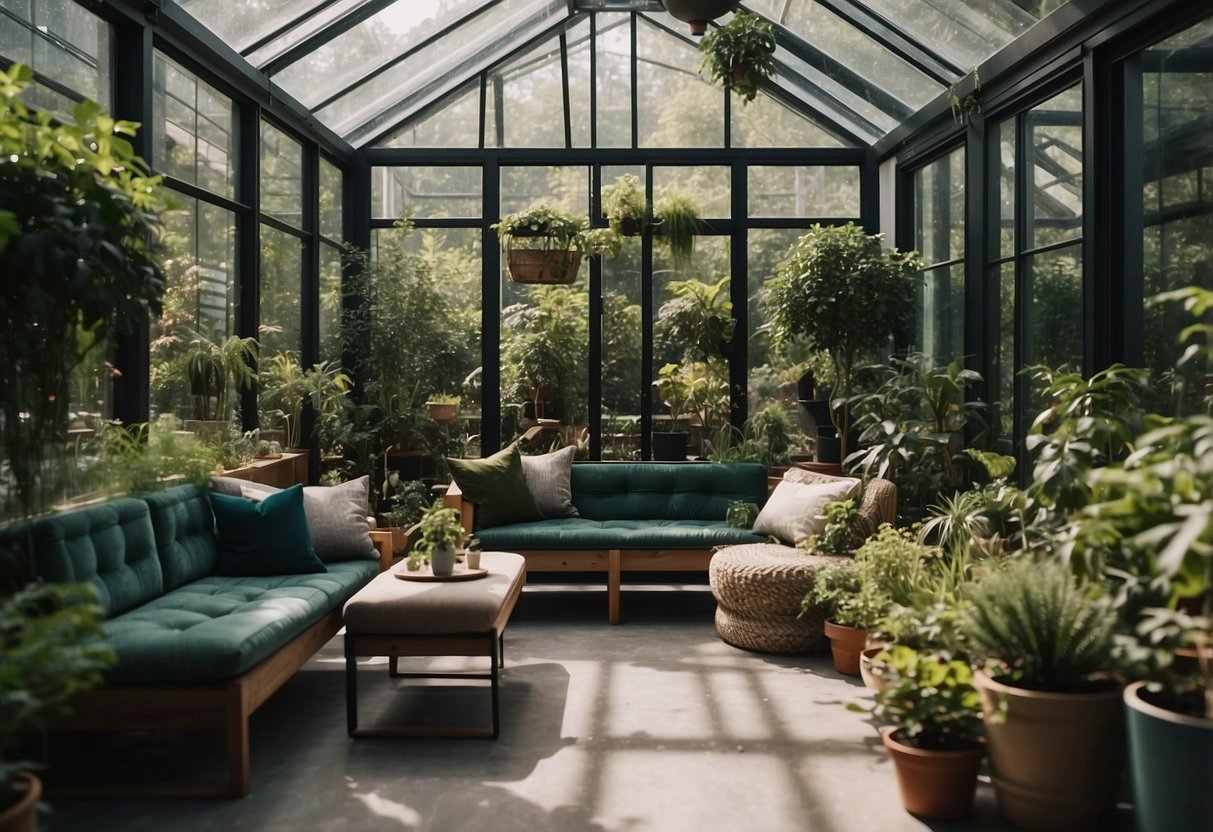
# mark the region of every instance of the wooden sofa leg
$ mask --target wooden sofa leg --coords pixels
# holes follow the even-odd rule
[[[228,685],[228,699],[226,709],[226,738],[228,769],[228,794],[235,797],[246,796],[250,790],[250,764],[249,715],[246,705],[245,688],[239,680]]]
[[[612,548],[608,553],[608,619],[610,624],[621,624],[621,550]]]

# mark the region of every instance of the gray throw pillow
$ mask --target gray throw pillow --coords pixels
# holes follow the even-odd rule
[[[303,502],[314,549],[321,562],[328,562],[379,557],[370,540],[367,512],[369,489],[369,476],[365,476],[332,487],[308,486],[303,488]],[[281,490],[272,486],[240,480],[236,480],[239,484],[240,496],[257,501]],[[213,485],[217,491],[221,486],[213,481]]]
[[[577,449],[573,446],[569,446],[555,452],[536,456],[523,455],[521,459],[525,480],[537,507],[544,518],[579,517],[577,509],[571,502],[571,465]]]

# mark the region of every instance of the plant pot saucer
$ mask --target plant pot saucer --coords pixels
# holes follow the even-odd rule
[[[474,580],[486,577],[489,573],[487,568],[482,567],[477,569],[465,569],[454,572],[450,575],[442,576],[434,575],[428,564],[415,571],[410,571],[405,567],[397,568],[394,573],[397,578],[408,581],[429,582],[448,582]]]

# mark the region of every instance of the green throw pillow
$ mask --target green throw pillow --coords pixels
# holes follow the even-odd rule
[[[447,458],[447,463],[454,479],[466,499],[476,505],[476,528],[484,528],[511,523],[541,520],[542,516],[528,488],[517,446],[513,444],[487,458],[476,460]]]
[[[218,560],[216,575],[237,577],[286,575],[325,572],[326,568],[314,552],[303,500],[303,487],[297,485],[268,496],[259,503],[243,498],[212,492],[210,498],[215,517],[218,542]]]

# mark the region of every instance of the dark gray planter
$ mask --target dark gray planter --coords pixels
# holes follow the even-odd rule
[[[685,461],[687,456],[689,434],[685,432],[664,432],[652,431],[652,451],[653,459],[657,461]]]

